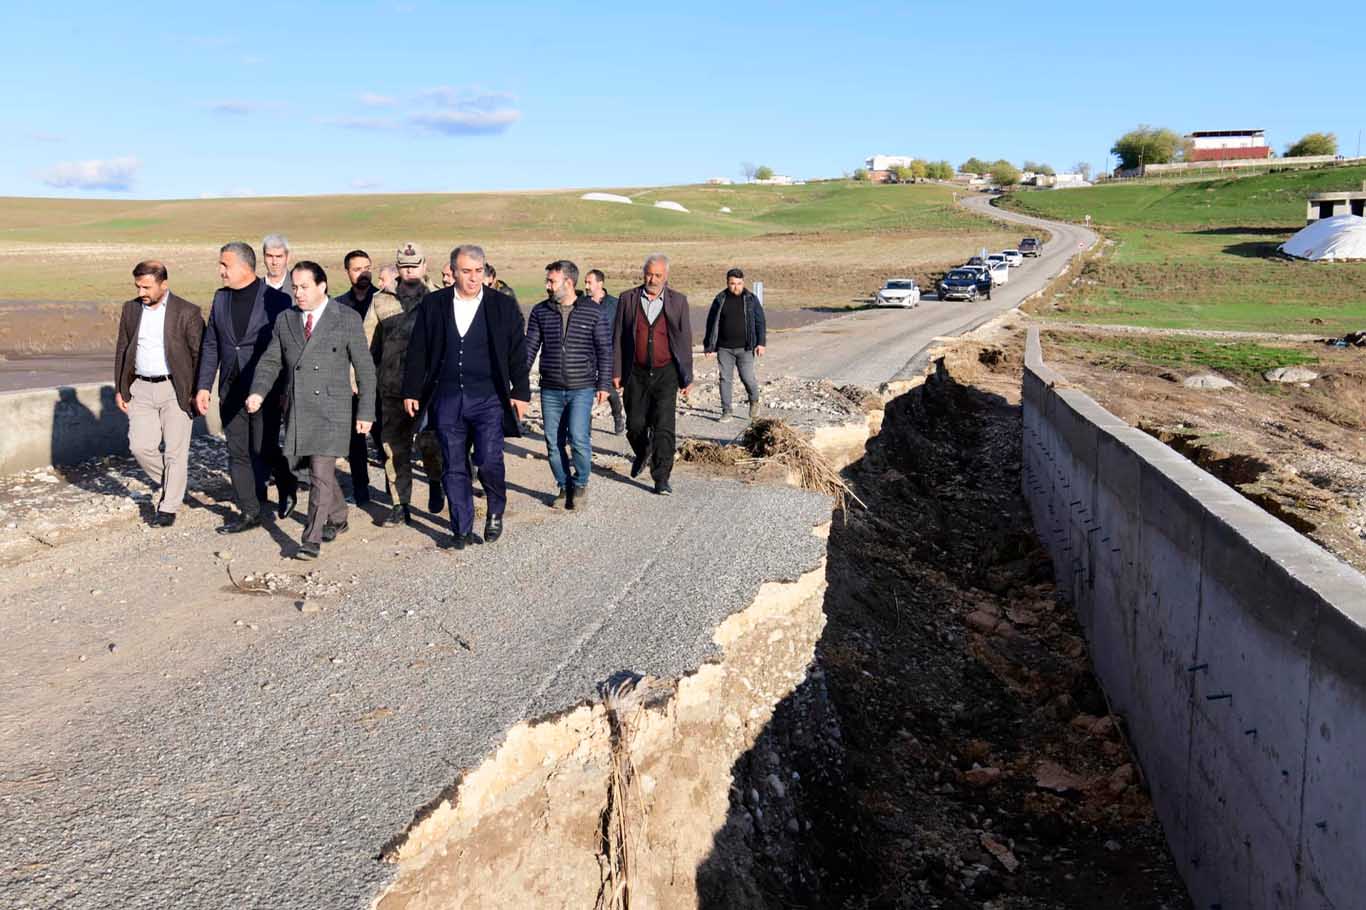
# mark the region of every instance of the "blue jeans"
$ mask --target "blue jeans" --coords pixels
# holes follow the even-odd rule
[[[549,462],[557,486],[566,487],[570,475],[571,459],[566,443],[572,451],[572,481],[575,488],[580,489],[587,487],[591,473],[591,415],[596,393],[596,389],[559,390],[542,388],[541,393],[541,407]]]

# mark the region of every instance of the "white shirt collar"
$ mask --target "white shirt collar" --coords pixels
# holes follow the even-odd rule
[[[315,330],[319,322],[321,317],[326,308],[331,301],[330,298],[325,298],[323,302],[316,308],[312,311],[301,311],[302,318],[306,321],[310,312],[313,314],[313,323]]]
[[[477,295],[473,298],[465,298],[461,296],[458,290],[453,286],[453,300],[456,305],[464,304],[467,305],[475,305],[482,301],[484,294],[484,288],[482,285]]]

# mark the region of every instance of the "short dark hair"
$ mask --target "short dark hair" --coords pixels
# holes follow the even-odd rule
[[[588,271],[587,276],[594,277],[600,282],[605,284],[605,275],[603,271],[595,268]]]
[[[559,272],[569,280],[572,285],[577,285],[579,274],[578,266],[573,262],[569,260],[561,259],[550,263],[544,268],[548,272]]]
[[[343,266],[344,270],[349,270],[350,262],[356,258],[364,258],[373,260],[371,256],[363,250],[355,249],[346,254],[343,261]]]
[[[147,276],[154,276],[158,282],[166,282],[168,279],[168,271],[164,263],[158,260],[145,260],[138,263],[132,270],[132,276],[135,278]]]
[[[315,284],[325,285],[327,282],[327,277],[325,272],[321,265],[311,260],[303,260],[296,263],[291,270],[291,273],[302,271],[310,272]]]
[[[735,278],[744,279],[744,272],[738,267],[733,267],[726,272],[726,279]]]
[[[484,265],[485,273],[488,278],[493,279],[497,277],[497,270],[490,262],[485,261]]]

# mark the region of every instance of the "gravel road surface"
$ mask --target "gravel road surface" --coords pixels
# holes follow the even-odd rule
[[[148,532],[126,513],[106,530],[53,544],[6,568],[0,592],[0,681],[8,694],[0,706],[0,893],[7,908],[365,907],[390,873],[375,857],[419,809],[490,752],[510,725],[574,705],[620,671],[672,676],[693,670],[711,651],[711,634],[720,620],[747,605],[764,581],[792,579],[820,562],[825,544],[810,531],[831,515],[828,499],[793,489],[720,480],[678,469],[673,498],[659,498],[626,477],[618,437],[605,437],[587,512],[546,510],[550,480],[536,440],[511,444],[509,532],[503,541],[459,554],[434,548],[435,530],[377,529],[353,511],[352,530],[326,549],[316,571],[340,594],[303,600],[236,593],[215,551],[227,548],[238,577],[249,570],[304,571],[283,558],[298,527],[228,542],[208,531],[219,520],[207,509],[190,510],[170,532]],[[1050,223],[1055,240],[992,301],[974,306],[928,301],[917,310],[862,312],[775,335],[760,378],[782,376],[872,385],[910,374],[934,337],[969,330],[1044,285],[1091,233]],[[690,413],[681,428],[711,421]]]

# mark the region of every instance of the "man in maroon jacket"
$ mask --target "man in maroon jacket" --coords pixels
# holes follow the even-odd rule
[[[622,389],[627,417],[627,437],[635,454],[630,477],[638,477],[649,459],[656,494],[671,495],[670,477],[675,455],[675,418],[678,392],[687,395],[693,377],[692,338],[687,297],[667,286],[669,259],[661,253],[650,254],[643,266],[643,284],[621,294],[615,317],[613,379],[614,387]]]

